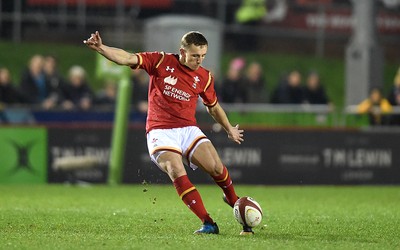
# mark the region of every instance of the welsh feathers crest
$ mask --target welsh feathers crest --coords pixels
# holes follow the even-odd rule
[[[165,78],[164,79],[164,83],[170,84],[171,85],[175,85],[177,81],[177,78],[176,77],[172,77],[171,75]]]

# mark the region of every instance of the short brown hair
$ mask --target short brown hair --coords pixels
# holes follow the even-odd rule
[[[208,46],[208,42],[204,35],[201,33],[197,31],[191,31],[185,34],[184,34],[181,40],[181,47],[185,48],[193,44],[193,45],[198,46]]]

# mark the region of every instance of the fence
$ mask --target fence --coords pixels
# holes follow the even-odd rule
[[[181,1],[163,0],[159,1],[151,0],[142,1],[136,0],[111,0],[103,1],[79,0],[47,0],[43,1],[33,0],[14,0],[16,1],[0,2],[0,28],[7,31],[14,42],[21,42],[25,36],[33,36],[48,33],[44,37],[50,40],[54,39],[52,34],[56,34],[65,38],[66,34],[74,37],[74,33],[86,33],[94,28],[101,28],[107,30],[111,33],[110,37],[117,37],[115,43],[119,45],[125,45],[128,41],[135,42],[134,37],[141,38],[141,28],[143,25],[143,19],[138,18],[139,15],[148,16],[172,12],[176,11],[185,13],[186,9],[181,9],[175,6],[183,6],[191,4],[190,12],[198,11],[197,7],[200,1]],[[241,1],[223,1],[211,1],[212,7],[217,9],[216,13],[211,17],[221,20],[226,20],[226,12],[230,5],[236,5]],[[201,15],[204,13],[197,13]]]
[[[298,44],[319,56],[323,56],[326,50],[339,45],[344,46],[347,41],[351,28],[351,5],[329,0],[329,4],[304,5],[301,1],[292,0],[280,1],[273,1],[268,3],[268,15],[263,18],[263,25],[249,27],[237,24],[235,20],[235,13],[242,2],[241,0],[211,0],[207,1],[197,0],[148,0],[144,1],[136,0],[107,0],[103,1],[83,0],[17,0],[0,2],[0,27],[14,42],[20,42],[26,38],[47,39],[59,39],[68,40],[79,34],[80,36],[95,29],[109,30],[109,38],[114,38],[113,44],[120,46],[131,44],[139,44],[142,39],[142,27],[146,18],[164,14],[183,14],[207,16],[218,20],[224,24],[224,31],[226,35],[264,38],[297,39],[304,40]],[[392,44],[399,40],[394,34],[400,29],[397,24],[399,17],[395,16],[389,16],[385,14],[379,23],[383,25],[390,22],[396,25],[382,27]],[[272,39],[262,39],[264,43],[268,43]]]
[[[12,1],[0,1],[0,39],[10,39],[16,42],[37,40],[71,42],[75,42],[94,30],[102,30],[103,38],[119,47],[144,48],[143,32],[145,20],[150,17],[168,14],[189,15],[197,15],[211,17],[223,23],[224,48],[231,51],[244,50],[263,50],[299,53],[299,51],[319,57],[330,56],[342,57],[352,32],[352,26],[353,22],[351,1],[320,1],[303,1],[295,0],[267,1],[267,15],[256,25],[238,25],[235,19],[235,14],[242,0],[137,0],[105,0],[101,1],[87,0],[16,0]],[[391,60],[397,60],[400,56],[398,48],[400,25],[400,16],[396,9],[392,9],[381,4],[377,4],[378,15],[376,21],[379,33],[379,40],[385,50],[385,57]],[[247,46],[242,46],[244,38],[248,42],[251,37],[258,41],[249,42]],[[305,2],[314,2],[310,4]]]

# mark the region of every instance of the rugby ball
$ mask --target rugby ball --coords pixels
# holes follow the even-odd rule
[[[254,199],[250,197],[245,196],[240,198],[235,202],[233,209],[233,212],[236,219],[241,225],[250,227],[252,228],[257,226],[261,223],[263,215],[261,206]]]

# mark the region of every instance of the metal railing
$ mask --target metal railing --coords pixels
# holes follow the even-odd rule
[[[368,114],[359,114],[356,109],[356,105],[349,106],[341,110],[334,110],[331,105],[285,104],[233,104],[221,103],[228,116],[232,122],[245,125],[266,126],[285,126],[329,127],[333,128],[346,127],[369,127]],[[60,108],[48,110],[43,109],[39,106],[25,105],[12,105],[0,107],[0,124],[9,123],[30,124],[52,122],[106,122],[110,123],[113,121],[114,105],[95,105],[90,109],[86,111],[78,110],[67,111]],[[200,124],[210,124],[215,123],[208,114],[204,106],[200,104],[197,108],[196,118]],[[145,115],[131,108],[131,121],[138,122],[144,122]],[[385,115],[400,115],[400,107],[395,106],[390,114]]]
[[[329,105],[292,104],[226,104],[222,103],[221,105],[227,113],[231,120],[233,120],[238,123],[250,125],[261,125],[284,126],[313,126],[336,127],[341,126],[341,116]]]

